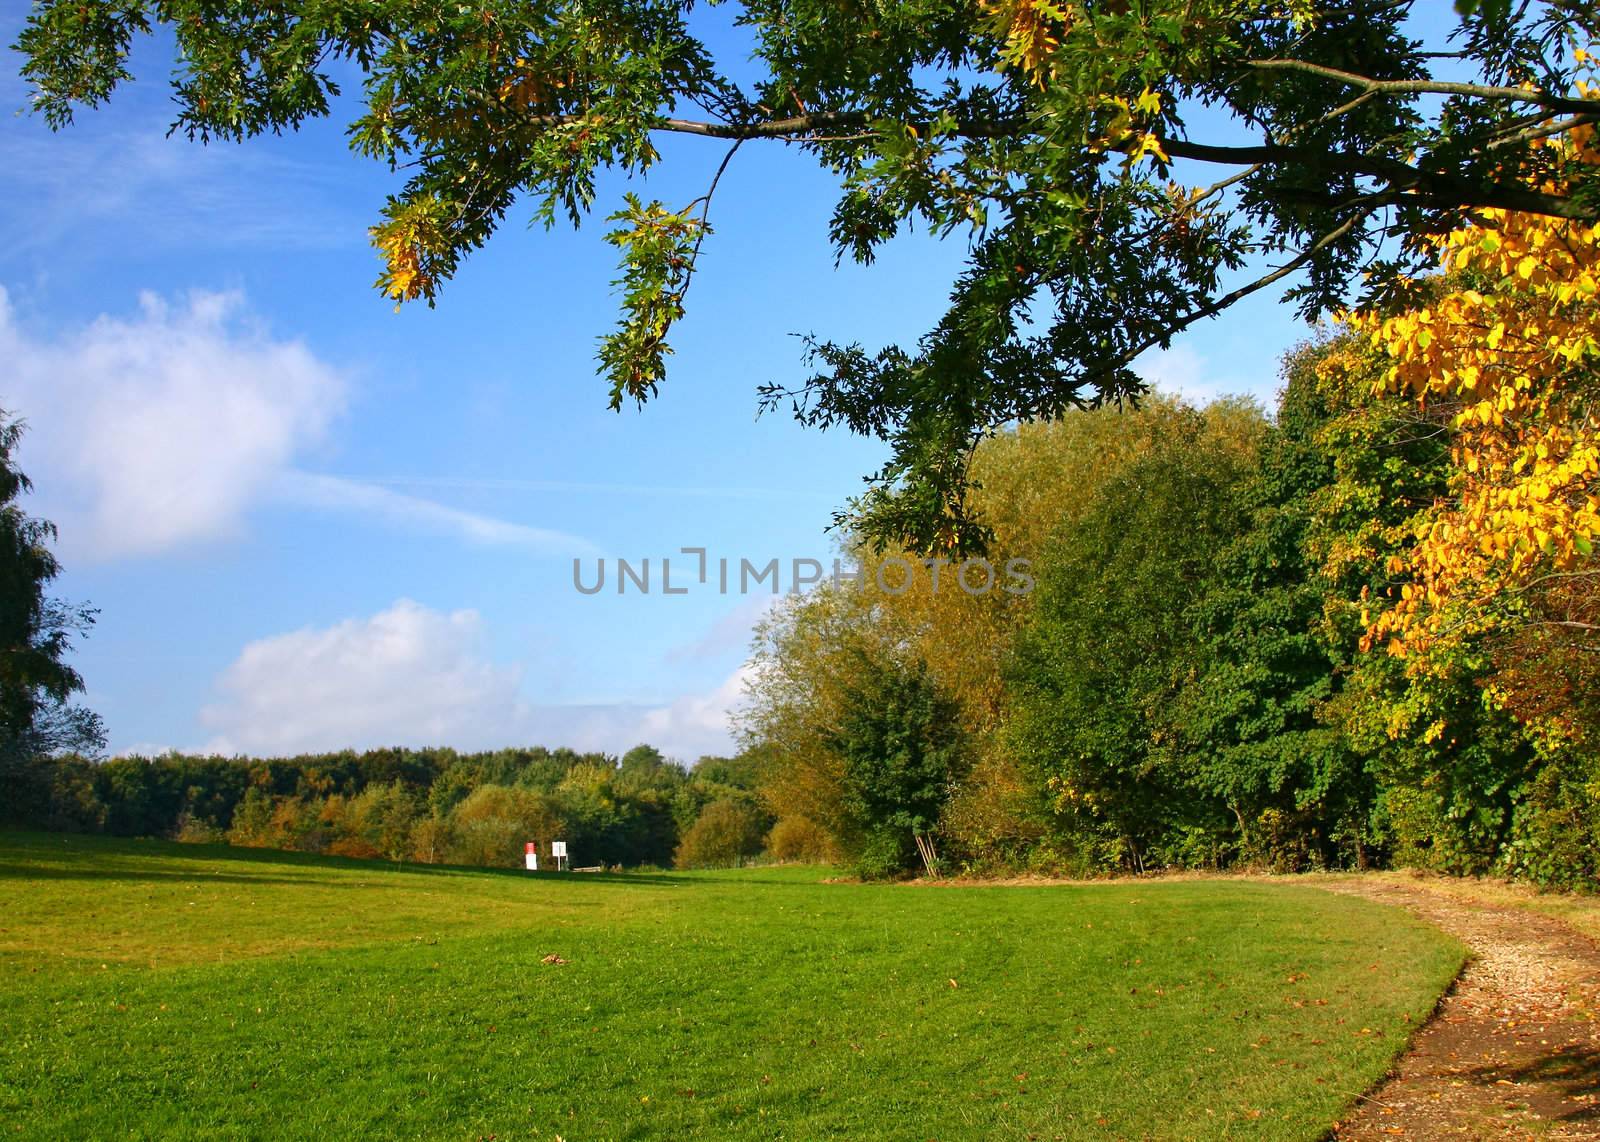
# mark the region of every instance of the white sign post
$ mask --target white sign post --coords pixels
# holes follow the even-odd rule
[[[565,841],[553,841],[551,845],[551,857],[556,860],[557,870],[561,870],[567,866],[567,845]]]

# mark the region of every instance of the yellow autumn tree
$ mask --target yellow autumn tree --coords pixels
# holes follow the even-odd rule
[[[1592,605],[1600,577],[1594,553],[1600,523],[1600,225],[1504,210],[1482,210],[1472,224],[1432,238],[1442,272],[1430,301],[1394,315],[1363,311],[1346,318],[1387,362],[1378,386],[1449,412],[1455,473],[1451,496],[1416,518],[1416,543],[1389,564],[1397,580],[1390,604],[1373,617],[1366,641],[1414,658],[1419,668],[1474,636],[1536,629],[1565,632],[1592,641],[1597,629]],[[1546,141],[1589,163],[1600,161],[1591,127],[1585,126]]]

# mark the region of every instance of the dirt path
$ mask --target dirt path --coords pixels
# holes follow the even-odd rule
[[[1426,881],[1360,877],[1328,883],[1327,888],[1403,907],[1465,942],[1473,956],[1452,992],[1442,1001],[1437,1017],[1422,1030],[1396,1070],[1335,1132],[1340,1142],[1407,1137],[1422,1139],[1600,1139],[1600,946],[1558,920],[1516,908],[1467,901],[1429,888]]]

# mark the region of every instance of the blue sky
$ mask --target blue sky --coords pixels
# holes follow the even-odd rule
[[[160,45],[144,44],[134,62],[140,80],[57,136],[31,114],[13,63],[0,81],[0,103],[20,113],[0,120],[0,362],[0,405],[30,422],[20,459],[38,487],[31,507],[60,524],[61,594],[99,606],[99,625],[74,656],[117,751],[171,748],[271,753],[388,744],[483,746],[542,743],[620,750],[647,739],[682,759],[730,748],[724,725],[761,599],[697,589],[684,596],[580,595],[571,585],[573,556],[658,560],[690,545],[736,559],[831,558],[828,519],[882,458],[876,443],[755,416],[757,384],[802,378],[796,332],[877,343],[915,338],[939,313],[963,247],[914,236],[897,241],[872,268],[835,268],[825,240],[834,187],[799,154],[776,145],[743,147],[723,181],[666,387],[644,411],[610,412],[592,361],[596,338],[614,322],[614,255],[594,223],[579,232],[530,230],[516,211],[495,242],[468,260],[435,309],[393,310],[370,288],[379,266],[364,237],[395,177],[346,151],[339,121],[316,123],[295,137],[207,147],[166,136],[168,59]],[[1272,401],[1278,355],[1305,331],[1268,295],[1250,301],[1142,364],[1148,376],[1197,399],[1237,391]],[[723,152],[711,141],[670,138],[646,193],[672,203],[698,196]],[[0,39],[14,41],[24,6],[6,5]]]

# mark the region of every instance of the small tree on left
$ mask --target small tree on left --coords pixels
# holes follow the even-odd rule
[[[23,422],[0,410],[0,792],[0,815],[26,821],[48,810],[48,779],[37,763],[40,758],[61,752],[98,753],[106,744],[100,717],[70,699],[85,688],[81,676],[65,661],[74,637],[91,628],[97,612],[89,607],[65,602],[46,593],[49,584],[60,574],[61,566],[49,546],[56,536],[54,524],[27,514],[19,501],[33,486],[16,462],[15,453],[24,429]]]

